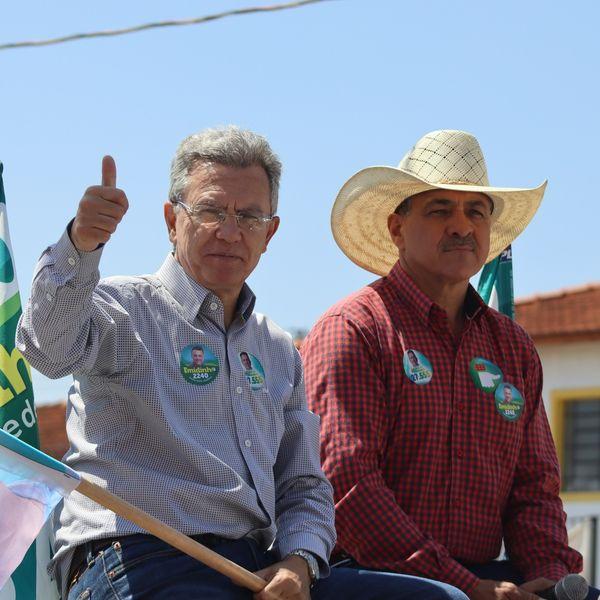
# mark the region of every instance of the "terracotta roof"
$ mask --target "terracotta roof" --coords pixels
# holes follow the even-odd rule
[[[600,339],[600,283],[593,283],[582,286],[562,289],[554,292],[516,299],[515,304],[516,320],[524,327],[536,342],[558,342]]]
[[[59,403],[50,405],[39,405],[36,408],[40,438],[40,446],[42,451],[59,460],[63,457],[69,446],[67,439],[65,422],[66,404],[64,401]]]

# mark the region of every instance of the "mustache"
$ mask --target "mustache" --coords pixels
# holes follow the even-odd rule
[[[476,243],[473,237],[470,235],[464,238],[456,237],[452,237],[447,239],[442,242],[441,247],[442,251],[449,251],[457,249],[463,249],[476,250]]]

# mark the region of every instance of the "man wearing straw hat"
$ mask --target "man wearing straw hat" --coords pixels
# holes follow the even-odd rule
[[[384,277],[335,305],[317,323],[302,345],[309,407],[320,415],[323,469],[334,486],[338,540],[336,553],[355,565],[378,570],[416,574],[451,583],[473,598],[528,598],[569,573],[581,571],[581,556],[568,546],[561,500],[558,463],[543,404],[541,364],[531,339],[517,324],[485,305],[468,280],[522,233],[540,205],[546,184],[530,190],[490,187],[484,159],[476,138],[462,131],[442,130],[424,135],[397,166],[364,168],[348,180],[338,194],[332,213],[332,229],[337,244],[354,263]],[[504,541],[509,561],[496,561]],[[502,389],[510,387],[510,403]]]
[[[260,600],[283,598],[307,600],[312,582],[314,598],[418,598],[461,599],[465,595],[450,586],[418,579],[346,570],[317,582],[329,570],[327,560],[335,540],[331,487],[319,465],[319,419],[306,408],[301,361],[290,337],[265,316],[253,312],[255,297],[245,282],[278,228],[277,203],[281,164],[263,137],[234,127],[202,131],[183,140],[172,163],[170,194],[163,211],[173,251],[154,275],[99,279],[98,267],[102,251],[128,209],[127,197],[116,185],[116,165],[110,156],[103,160],[101,185],[88,188],[70,225],[58,242],[43,253],[32,286],[32,295],[19,325],[18,346],[34,367],[52,378],[73,373],[75,383],[69,395],[67,426],[71,446],[65,461],[87,478],[265,579],[267,586],[254,597]],[[59,513],[54,569],[67,599],[248,599],[252,594],[82,495],[72,493]],[[257,376],[249,377],[241,356],[251,362]]]

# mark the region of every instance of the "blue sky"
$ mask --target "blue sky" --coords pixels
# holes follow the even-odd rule
[[[197,26],[171,28],[118,37],[68,43],[56,46],[0,52],[0,150],[13,246],[22,295],[27,297],[34,266],[41,251],[60,236],[87,185],[99,183],[102,154],[113,153],[119,172],[118,185],[127,192],[131,208],[103,254],[102,275],[153,272],[170,250],[162,217],[171,156],[182,137],[205,127],[233,123],[265,134],[284,162],[279,214],[283,224],[250,281],[258,297],[257,307],[288,329],[308,328],[330,304],[375,278],[346,259],[330,237],[329,214],[334,197],[345,180],[365,165],[396,165],[406,150],[424,133],[444,127],[474,132],[483,147],[492,183],[504,186],[535,186],[547,177],[550,183],[542,207],[527,230],[514,244],[515,295],[522,296],[598,280],[598,226],[600,211],[594,178],[599,169],[600,121],[598,115],[600,45],[596,31],[600,10],[598,3],[519,2],[485,3],[474,1],[410,3],[393,0],[337,0],[288,11],[235,17]],[[0,7],[0,43],[133,25],[156,20],[191,17],[265,2],[259,0],[203,2],[176,0],[127,3],[107,0],[99,4],[23,0]],[[37,379],[38,402],[65,396],[66,383],[53,384]]]

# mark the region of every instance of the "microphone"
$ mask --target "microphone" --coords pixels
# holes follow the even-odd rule
[[[577,574],[569,574],[557,582],[554,586],[541,591],[535,592],[536,595],[547,600],[585,600],[588,594],[589,587],[585,578]]]

